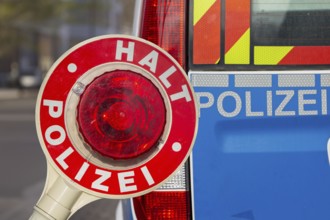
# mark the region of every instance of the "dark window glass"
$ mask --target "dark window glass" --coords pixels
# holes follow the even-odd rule
[[[315,45],[330,45],[330,1],[310,0],[305,1],[291,0],[281,1],[281,3],[277,3],[277,1],[261,0],[255,0],[252,4],[252,22],[251,26],[252,42],[253,45],[278,45],[282,46]]]

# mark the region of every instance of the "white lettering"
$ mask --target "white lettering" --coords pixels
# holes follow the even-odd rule
[[[185,98],[186,102],[192,101],[191,100],[191,98],[187,85],[184,85],[180,88],[182,88],[182,91],[171,95],[170,96],[171,101],[175,101],[180,99]]]
[[[160,81],[164,84],[166,88],[168,88],[172,85],[171,84],[168,80],[168,77],[172,75],[176,70],[177,69],[173,66],[171,66],[171,67],[159,76]]]
[[[49,108],[49,115],[53,118],[58,118],[62,115],[63,111],[63,103],[62,101],[50,100],[46,99],[42,101],[44,106],[48,106]]]
[[[305,95],[313,95],[317,94],[317,91],[315,90],[299,90],[298,93],[298,111],[299,115],[317,115],[318,113],[318,111],[316,110],[305,110],[305,105],[314,105],[316,104],[316,100],[314,99],[307,99],[306,100]]]
[[[328,111],[327,100],[327,90],[323,89],[321,91],[321,99],[322,111],[322,115],[327,115]]]
[[[218,111],[222,116],[227,117],[233,117],[237,116],[240,112],[242,108],[242,102],[240,97],[237,93],[230,91],[225,92],[221,93],[219,97],[218,98],[217,103]],[[226,97],[230,97],[234,98],[235,102],[235,108],[232,112],[228,112],[224,109],[223,104],[224,100]]]
[[[61,126],[57,125],[51,125],[45,132],[45,137],[47,142],[51,145],[55,146],[59,145],[63,143],[66,137],[66,135],[65,131]],[[52,135],[54,132],[59,133],[59,137],[55,138],[52,137]]]
[[[153,185],[155,183],[154,180],[151,175],[147,167],[145,166],[141,168],[141,170],[149,186]]]
[[[252,109],[251,97],[251,93],[252,92],[248,91],[245,93],[246,101],[246,116],[264,116],[264,112],[253,112]]]
[[[109,189],[109,187],[105,185],[103,185],[105,181],[109,179],[111,176],[111,172],[105,171],[100,169],[96,169],[95,174],[99,175],[100,177],[93,182],[91,186],[92,188],[103,191],[107,192]]]
[[[75,178],[77,181],[80,181],[85,174],[90,165],[89,163],[85,162],[83,164],[76,175]]]
[[[68,167],[69,167],[65,161],[65,159],[66,159],[75,151],[71,148],[73,147],[69,147],[69,148],[65,150],[62,154],[57,157],[56,160],[65,171]]]
[[[292,116],[299,115],[303,116],[308,115],[316,115],[320,114],[324,115],[328,115],[327,90],[325,89],[320,90],[313,89],[309,90],[292,90],[264,91],[265,95],[258,96],[259,98],[262,97],[262,101],[254,100],[254,93],[251,91],[245,91],[243,94],[232,91],[221,92],[217,100],[217,108],[220,115],[229,118],[238,116],[244,107],[245,111],[245,116],[248,117],[278,116]],[[214,98],[212,93],[206,92],[197,92],[196,96],[199,102],[200,108],[210,108],[214,103]],[[242,102],[241,94],[245,96],[245,103]],[[273,103],[275,99],[277,104]]]
[[[199,104],[199,107],[200,109],[205,108],[210,108],[214,103],[214,97],[211,93],[207,92],[197,92],[199,93],[195,93]],[[203,102],[202,103],[202,99],[205,98],[208,100]],[[201,111],[199,111],[199,117],[201,117]]]
[[[271,91],[267,91],[267,116],[272,116],[273,114],[272,98],[272,93]]]
[[[210,108],[214,103],[214,97],[211,93],[207,92],[199,92],[195,94],[197,95],[196,96],[198,100],[199,106],[201,108]],[[207,100],[206,102],[202,102],[201,100],[202,98],[206,98]]]
[[[281,91],[276,91],[276,95],[285,95],[285,97],[281,103],[277,108],[275,111],[275,115],[278,116],[291,116],[295,115],[295,111],[284,111],[284,109],[290,101],[294,95],[294,91],[292,90],[279,90]]]
[[[139,63],[141,66],[147,65],[150,69],[151,72],[155,73],[157,65],[158,57],[158,53],[155,51],[153,51],[151,52],[142,59]]]
[[[123,45],[123,41],[118,39],[116,49],[116,54],[115,59],[118,60],[122,60],[122,56],[123,54],[127,54],[127,61],[133,61],[134,49],[135,43],[133,42],[128,42],[128,47],[124,47]]]
[[[129,172],[124,172],[118,173],[118,179],[121,193],[122,192],[126,192],[135,191],[137,190],[137,186],[132,184],[134,183],[134,178],[131,177],[134,177],[134,171],[127,171]]]

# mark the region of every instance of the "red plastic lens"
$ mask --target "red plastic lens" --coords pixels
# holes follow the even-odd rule
[[[81,97],[78,109],[78,119],[80,131],[85,139],[92,149],[104,156],[116,159],[127,159],[134,158],[147,152],[158,144],[160,138],[163,132],[166,120],[166,110],[162,96],[156,86],[148,79],[139,74],[129,71],[116,70],[116,71],[106,73],[95,79],[92,83],[88,85]]]
[[[145,39],[150,41],[158,45],[164,49],[172,55],[181,65],[181,66],[185,67],[185,57],[186,29],[186,24],[185,19],[186,13],[186,7],[187,1],[183,0],[175,0],[170,1],[164,0],[144,0],[144,6],[143,15],[141,23],[141,32],[140,36]]]
[[[170,1],[162,0],[144,0],[143,4],[141,24],[140,37],[150,41],[160,46],[172,55],[181,65],[184,69],[186,66],[186,57],[187,29],[187,14],[189,9],[188,4],[189,1],[183,0],[174,0]],[[190,191],[182,192],[159,192],[155,191],[140,197],[133,198],[137,219],[183,219],[181,220],[191,219]],[[187,190],[189,190],[189,186],[187,186]]]
[[[153,192],[140,197],[134,198],[133,202],[134,206],[135,214],[136,212],[137,219],[142,219],[149,220],[160,219],[164,220],[168,219],[183,220],[191,219],[191,215],[190,210],[191,209],[189,191],[178,191],[174,192],[168,191],[162,192]]]

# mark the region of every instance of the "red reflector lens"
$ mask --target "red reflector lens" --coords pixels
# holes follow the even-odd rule
[[[191,219],[189,193],[190,192],[186,191],[168,192],[164,191],[165,192],[154,192],[147,194],[142,197],[134,198],[133,201],[135,212],[138,219],[154,220],[159,219],[163,220],[167,219],[184,220]]]
[[[141,27],[141,37],[154,43],[158,45],[164,49],[172,55],[181,65],[181,66],[185,67],[185,38],[185,32],[186,28],[185,24],[186,8],[187,1],[183,0],[168,1],[166,0],[145,0],[144,3],[143,15]]]
[[[180,64],[185,69],[186,63],[187,24],[186,20],[189,1],[183,0],[174,0],[170,1],[164,0],[144,0],[143,5],[140,35],[141,37],[158,45],[171,54]],[[184,220],[191,219],[191,214],[190,191],[165,191],[155,191],[148,194],[133,199],[136,217],[140,220],[149,219],[167,219]],[[190,189],[188,185],[186,189]]]
[[[115,159],[127,159],[134,158],[147,152],[157,145],[163,132],[166,120],[166,112],[164,102],[162,96],[156,86],[148,79],[139,74],[127,70],[123,71],[118,70],[106,73],[97,78],[87,86],[86,90],[81,96],[80,102],[78,106],[78,117],[79,127],[84,139],[94,151],[98,151],[101,155]]]

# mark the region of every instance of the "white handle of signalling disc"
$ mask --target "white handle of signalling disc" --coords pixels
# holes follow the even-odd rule
[[[73,187],[68,183],[60,176],[56,172],[52,167],[48,165],[48,170],[46,183],[45,188],[39,200],[35,206],[32,214],[29,220],[66,220],[74,213],[83,206],[101,198],[87,194]]]

